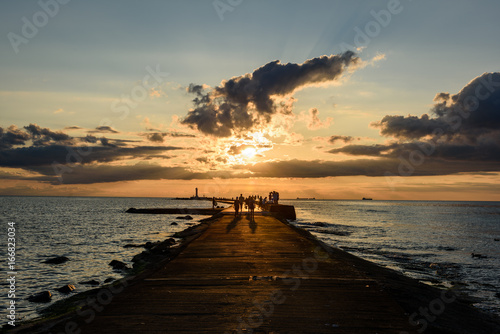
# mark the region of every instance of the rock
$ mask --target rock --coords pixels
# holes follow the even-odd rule
[[[66,285],[61,287],[57,289],[56,290],[61,293],[67,294],[75,290],[75,286],[70,284],[68,284]]]
[[[176,226],[179,224],[175,222],[173,222],[169,225]]]
[[[134,244],[127,244],[122,247],[127,248],[136,248],[143,247],[146,245],[144,244],[138,244],[140,245]]]
[[[135,208],[128,208],[130,209],[126,210],[126,213],[136,213],[137,211],[137,209]]]
[[[123,270],[128,269],[127,264],[124,263],[124,262],[116,260],[112,260],[109,264],[113,269],[118,270]]]
[[[29,296],[28,299],[30,302],[39,303],[47,303],[51,301],[52,295],[50,291],[45,291]]]
[[[96,286],[100,285],[100,282],[96,280],[90,280],[88,281],[82,281],[78,283],[86,285]]]
[[[148,242],[146,242],[144,246],[144,248],[149,249],[153,247],[156,243]]]
[[[500,239],[496,238],[495,237],[494,241],[500,241]]]
[[[187,216],[181,216],[175,218],[177,219],[190,220],[194,219],[189,215],[185,215]]]
[[[148,250],[146,251],[145,251],[136,255],[132,258],[132,262],[134,263],[134,267],[136,263],[140,263],[147,262],[147,260],[151,254]]]
[[[500,292],[498,292],[494,295],[498,298],[500,298]]]
[[[312,223],[312,225],[320,227],[327,227],[328,225],[327,223],[321,222],[316,222]]]
[[[50,264],[61,264],[67,262],[65,261],[69,261],[69,258],[68,258],[64,256],[59,256],[43,261],[43,263]]]
[[[169,238],[155,245],[150,249],[151,251],[152,252],[157,254],[160,253],[164,253],[168,251],[169,251],[170,247],[171,246],[175,244],[175,239],[171,238]]]
[[[115,279],[111,277],[107,278],[106,278],[104,282],[105,283],[109,283],[115,281]]]

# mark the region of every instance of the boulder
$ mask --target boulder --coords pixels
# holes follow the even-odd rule
[[[43,263],[50,264],[61,264],[67,262],[65,261],[69,261],[69,258],[68,258],[64,256],[59,256],[43,261]]]
[[[61,287],[57,289],[56,290],[61,293],[68,294],[73,291],[75,290],[75,286],[71,284],[67,284],[67,285]]]
[[[50,291],[44,291],[36,294],[32,295],[28,297],[28,301],[36,303],[47,303],[51,301],[52,295]]]
[[[150,250],[154,253],[164,253],[168,251],[169,251],[170,247],[175,244],[175,239],[171,238],[169,238],[153,246]]]
[[[176,226],[179,224],[175,222],[173,222],[169,225]]]
[[[87,285],[96,286],[100,285],[100,282],[96,280],[92,279],[94,280],[84,281],[79,282],[80,284]]]
[[[124,270],[128,269],[128,268],[127,264],[121,261],[116,260],[112,260],[109,264],[113,269],[118,270]]]
[[[190,220],[194,219],[189,215],[185,215],[187,216],[181,216],[175,218],[177,219]]]
[[[145,244],[127,244],[122,247],[126,248],[134,248],[145,247]]]

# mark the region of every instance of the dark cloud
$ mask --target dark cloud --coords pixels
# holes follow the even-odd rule
[[[101,141],[101,145],[109,147],[117,147],[117,145],[111,143],[109,139],[105,137],[101,137],[102,138],[99,138],[100,143]]]
[[[112,133],[116,134],[120,132],[116,130],[109,126],[99,126],[94,129],[96,130],[90,130],[86,132],[90,133]]]
[[[391,136],[406,139],[416,139],[430,135],[435,135],[436,129],[441,129],[448,133],[450,130],[450,125],[443,120],[438,118],[431,119],[426,113],[420,117],[414,116],[394,116],[388,115],[383,117],[381,121],[372,124],[377,127],[381,127],[381,134],[384,136]]]
[[[348,145],[338,149],[330,150],[329,153],[338,153],[393,158],[421,154],[425,156],[427,161],[438,159],[453,162],[460,166],[468,162],[500,162],[500,73],[486,73],[471,81],[458,94],[438,93],[434,99],[435,103],[431,110],[432,117],[426,114],[420,117],[412,116],[386,116],[374,125],[381,128],[381,135],[395,137],[398,141],[383,145]]]
[[[55,162],[63,165],[76,163],[87,164],[95,162],[105,163],[128,158],[138,158],[169,151],[182,149],[181,147],[165,146],[158,147],[154,146],[125,147],[109,146],[82,146],[78,147],[74,146],[52,145],[36,147],[36,146],[0,150],[0,167],[19,167],[29,169],[34,166],[49,166]]]
[[[31,139],[31,135],[27,133],[13,125],[6,129],[0,128],[0,149],[8,149],[14,146],[19,145],[24,145],[27,140]]]
[[[150,141],[153,142],[163,143],[165,139],[165,137],[180,138],[193,138],[197,137],[195,135],[176,132],[155,132],[153,133],[143,133],[139,135],[144,136]]]
[[[64,173],[62,176],[62,182],[65,184],[86,184],[125,181],[136,180],[149,180],[172,179],[184,180],[201,179],[208,179],[212,177],[209,174],[192,172],[185,168],[181,167],[165,167],[141,163],[133,166],[111,166],[107,165],[91,166],[83,166],[81,165],[73,167],[71,173]],[[55,184],[61,183],[54,175],[53,169],[42,168],[37,171],[46,175],[39,180],[50,181]]]
[[[87,135],[86,137],[81,138],[82,141],[88,143],[97,143],[98,139],[97,137],[91,135]]]
[[[328,153],[332,153],[334,154],[338,153],[342,153],[350,155],[375,156],[381,156],[385,153],[394,149],[395,145],[382,145],[379,144],[375,145],[347,145],[343,147],[329,150]]]
[[[38,146],[44,146],[54,142],[65,142],[69,143],[73,138],[62,132],[55,132],[47,128],[43,128],[35,124],[31,124],[24,127],[31,136],[31,140],[33,141],[33,145]]]
[[[408,157],[413,152],[421,152],[419,153],[413,153],[420,156],[424,156],[428,159],[443,159],[449,161],[486,161],[496,161],[500,162],[500,146],[492,142],[483,142],[475,145],[467,144],[444,143],[440,142],[424,141],[414,141],[416,142],[404,143],[399,142],[385,145],[380,144],[374,145],[349,145],[339,148],[326,151],[334,154],[341,153],[356,156],[366,156],[390,158]]]
[[[164,136],[160,133],[151,133],[153,134],[148,134],[147,139],[153,142],[156,142],[163,143],[164,139]]]
[[[385,136],[392,136],[403,139],[417,139],[427,136],[446,135],[449,140],[457,140],[473,142],[480,136],[488,136],[497,137],[500,129],[500,72],[485,73],[468,83],[458,94],[452,95],[448,93],[438,93],[434,99],[437,103],[431,109],[432,118],[427,113],[420,117],[412,116],[386,116],[380,121],[372,125],[381,128],[381,134]]]
[[[208,179],[217,178],[225,178],[240,177],[242,176],[234,173],[217,171],[207,172],[194,172],[184,167],[166,167],[142,162],[135,165],[120,166],[100,165],[78,165],[71,168],[71,172],[64,173],[61,175],[55,175],[52,167],[46,166],[41,166],[33,170],[43,175],[29,179],[56,184],[62,183],[67,184],[86,184],[141,180],[159,180],[163,179],[178,180]],[[63,178],[60,181],[59,177]]]
[[[328,142],[332,144],[334,144],[341,141],[345,143],[349,143],[353,141],[355,138],[351,136],[333,135],[328,138]]]
[[[272,116],[278,113],[290,113],[289,106],[276,104],[272,96],[285,96],[302,87],[313,84],[334,81],[342,75],[347,67],[356,64],[359,60],[353,52],[348,51],[342,54],[313,58],[301,64],[289,63],[283,64],[278,61],[271,62],[250,73],[224,81],[217,87],[206,92],[203,86],[192,84],[188,87],[188,92],[195,95],[193,101],[194,107],[181,122],[206,134],[221,137],[226,137],[240,131],[248,130],[259,124],[268,122]]]
[[[343,161],[324,161],[316,160],[312,161],[300,160],[293,160],[261,163],[250,166],[243,166],[240,168],[248,168],[252,173],[252,177],[270,177],[293,178],[314,178],[348,176],[368,176],[377,177],[391,175],[401,175],[402,168],[406,171],[412,167],[411,175],[418,176],[449,175],[464,172],[491,172],[500,170],[498,163],[492,162],[482,162],[480,163],[468,161],[458,164],[438,159],[433,159],[417,167],[409,165],[408,161],[402,161],[401,159],[387,158],[381,159],[359,159]]]
[[[78,126],[68,126],[63,128],[65,129],[63,130],[77,130],[84,129]]]

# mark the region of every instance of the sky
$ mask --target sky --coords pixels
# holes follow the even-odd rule
[[[310,197],[330,199],[435,200],[500,200],[500,45],[498,41],[500,2],[492,0],[478,2],[461,0],[287,1],[231,0],[151,1],[8,0],[0,2],[0,195],[51,196],[131,196],[172,197],[193,195],[196,186],[200,195],[233,197],[241,193],[264,195],[275,189],[282,198]]]

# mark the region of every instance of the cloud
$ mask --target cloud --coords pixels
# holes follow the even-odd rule
[[[138,180],[149,180],[172,179],[182,180],[203,179],[209,179],[213,177],[206,173],[198,173],[190,171],[183,167],[166,167],[150,164],[142,163],[130,166],[112,166],[108,165],[88,166],[79,165],[72,168],[72,172],[64,174],[62,176],[64,184],[86,184],[125,181]],[[41,168],[37,171],[46,175],[38,178],[41,181],[49,181],[57,185],[60,182],[55,178],[53,169]]]
[[[88,143],[97,143],[98,139],[97,137],[93,136],[88,134],[86,137],[81,138],[82,141]]]
[[[27,141],[32,137],[27,133],[22,130],[23,129],[18,129],[15,125],[11,125],[5,130],[0,126],[0,149],[7,149],[17,145],[24,145],[26,141]]]
[[[379,144],[375,145],[347,145],[343,147],[329,150],[328,153],[334,153],[332,154],[342,153],[350,155],[374,156],[382,156],[384,152],[390,151],[394,149],[395,145],[382,145]],[[384,155],[387,156],[389,155]]]
[[[328,138],[328,142],[331,144],[335,144],[337,142],[341,141],[345,143],[347,143],[352,142],[355,138],[351,136],[335,135],[333,135]],[[360,139],[358,138],[357,138],[358,140]]]
[[[142,146],[134,147],[100,146],[74,146],[51,145],[47,146],[36,146],[5,149],[0,151],[0,167],[18,167],[27,169],[31,169],[35,166],[50,166],[55,162],[62,164],[75,164],[73,163],[87,164],[97,162],[102,163],[111,162],[127,158],[140,158],[163,152],[182,149],[181,147],[165,146]]]
[[[500,73],[486,73],[470,81],[460,92],[454,95],[447,93],[438,93],[434,99],[435,103],[431,110],[432,118],[427,113],[420,117],[412,116],[384,116],[381,121],[372,124],[381,128],[381,135],[394,137],[396,140],[387,144],[371,145],[349,145],[327,151],[334,154],[341,153],[350,155],[405,159],[409,159],[411,155],[425,157],[426,164],[440,161],[455,164],[454,170],[460,171],[461,166],[466,170],[474,169],[470,164],[477,164],[482,167],[482,162],[496,164],[496,169],[489,165],[494,170],[500,170],[500,104]],[[445,174],[449,170],[448,166],[443,166]]]
[[[479,137],[490,136],[497,137],[500,126],[500,72],[485,73],[469,82],[460,92],[454,95],[447,93],[438,93],[434,99],[435,103],[431,110],[432,117],[427,114],[423,114],[420,118],[415,116],[385,116],[381,121],[373,123],[373,126],[381,128],[381,134],[385,136],[391,136],[403,139],[417,139],[427,136],[446,135],[449,140],[457,140],[473,142]]]
[[[379,177],[389,175],[400,175],[401,161],[400,159],[389,158],[387,159],[356,159],[344,161],[298,160],[297,159],[291,160],[259,163],[251,166],[241,166],[241,168],[248,168],[252,174],[252,177],[306,178],[316,178],[346,176],[362,176]],[[464,172],[486,172],[499,171],[500,169],[497,163],[491,162],[465,162],[461,165],[437,159],[435,159],[415,169],[411,175],[416,176],[449,175]]]
[[[33,145],[38,146],[42,146],[47,145],[52,142],[65,142],[69,143],[73,138],[68,135],[61,132],[55,132],[47,128],[43,128],[35,124],[31,124],[24,127],[31,136],[32,142],[33,140]]]
[[[116,130],[109,126],[99,126],[94,129],[96,130],[90,130],[86,132],[90,133],[112,133],[116,134],[120,132]]]
[[[309,111],[309,120],[307,126],[308,130],[315,130],[329,127],[333,121],[333,118],[329,117],[327,117],[325,121],[321,121],[318,116],[319,112],[316,108],[311,108]]]
[[[414,116],[396,116],[388,115],[383,117],[381,121],[373,123],[371,124],[375,127],[380,127],[381,129],[380,133],[384,136],[391,136],[406,139],[416,139],[430,135],[434,135],[437,128],[438,129],[443,129],[443,131],[449,132],[450,125],[443,120],[438,118],[431,119],[426,113],[420,117]]]
[[[308,60],[301,64],[289,63],[283,64],[278,61],[271,62],[250,73],[224,81],[218,86],[206,92],[206,86],[191,84],[186,91],[196,96],[193,100],[194,107],[181,122],[208,135],[219,137],[227,137],[233,134],[251,129],[260,125],[269,123],[272,117],[277,114],[285,114],[290,112],[290,108],[279,103],[276,98],[283,98],[304,87],[338,80],[348,67],[356,65],[360,60],[353,52],[348,51],[343,54],[319,57]]]
[[[165,137],[180,138],[193,138],[197,137],[195,135],[176,132],[157,132],[153,133],[143,133],[139,135],[144,136],[151,142],[156,142],[160,143],[164,142]]]

